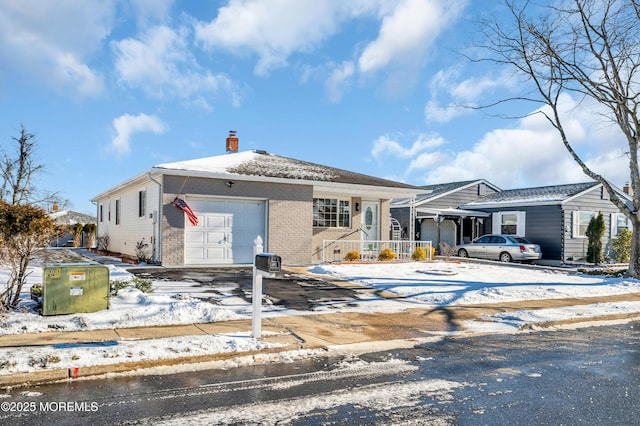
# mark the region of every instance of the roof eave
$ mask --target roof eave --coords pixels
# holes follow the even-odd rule
[[[545,206],[546,205],[560,205],[564,202],[561,200],[548,200],[544,201],[524,202],[505,202],[487,203],[477,204],[471,203],[462,205],[461,208],[477,209],[488,208],[513,207]]]
[[[154,167],[149,170],[114,187],[95,196],[90,200],[94,202],[130,187],[137,185],[148,179],[148,174],[197,177],[217,179],[231,179],[239,181],[248,181],[312,186],[316,192],[327,192],[347,194],[358,196],[368,196],[380,198],[395,198],[399,196],[408,197],[413,197],[419,192],[419,188],[383,186],[369,185],[350,183],[315,181],[303,179],[281,178],[250,175],[243,175],[227,173],[216,173],[201,171],[195,171],[171,169]]]
[[[562,199],[562,204],[569,202],[580,196],[584,195],[584,194],[597,188],[601,188],[603,185],[598,183],[577,193],[570,196],[569,196],[563,200]]]
[[[148,174],[153,173],[153,169],[152,169],[130,179],[107,190],[91,198],[90,202],[96,202],[101,199],[109,197],[111,194],[119,192],[123,190],[140,184],[148,179]]]
[[[461,190],[471,187],[480,183],[484,183],[484,184],[498,192],[502,191],[500,188],[492,184],[484,179],[478,179],[467,184],[435,196],[426,198],[422,200],[416,200],[414,207],[418,207],[430,202],[449,195]],[[404,203],[402,204],[396,204],[391,207],[393,208],[405,208],[410,207],[410,203]],[[417,193],[420,194],[420,192]]]
[[[313,182],[314,193],[319,192],[333,193],[360,197],[364,198],[368,197],[373,198],[390,199],[397,198],[399,194],[405,197],[415,197],[419,190],[410,188],[380,186],[356,184],[329,182]]]

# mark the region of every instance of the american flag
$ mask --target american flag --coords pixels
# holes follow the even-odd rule
[[[173,205],[181,209],[187,216],[190,222],[193,226],[197,226],[198,222],[198,218],[184,200],[181,199],[176,197],[173,202]]]

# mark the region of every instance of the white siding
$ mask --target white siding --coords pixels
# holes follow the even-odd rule
[[[152,182],[128,189],[124,192],[114,195],[107,199],[98,200],[98,213],[101,204],[103,208],[103,222],[98,216],[98,237],[107,234],[110,242],[108,248],[110,251],[136,257],[136,245],[143,240],[148,244],[147,253],[148,258],[153,256],[152,242],[155,242],[157,230],[154,229],[154,221],[159,218],[158,205],[158,185]],[[139,191],[146,190],[146,213],[143,218],[138,216]],[[116,225],[116,200],[120,200],[120,223]]]

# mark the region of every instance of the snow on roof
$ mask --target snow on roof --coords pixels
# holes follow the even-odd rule
[[[191,160],[157,165],[154,169],[189,171],[206,173],[214,175],[239,176],[247,176],[267,178],[279,178],[320,182],[329,182],[388,187],[411,189],[417,189],[416,187],[402,183],[303,161],[268,153],[264,151],[255,150]]]
[[[510,204],[535,203],[559,203],[565,200],[591,188],[595,187],[599,183],[594,181],[584,183],[538,187],[517,189],[505,190],[490,195],[464,205],[470,207],[481,205]]]
[[[222,155],[177,162],[156,165],[155,168],[164,169],[177,170],[194,171],[219,174],[228,174],[228,169],[233,168],[243,163],[254,159],[258,154],[254,151],[247,151],[232,154]]]
[[[84,224],[91,223],[96,223],[96,218],[90,215],[69,210],[62,210],[50,213],[49,212],[49,217],[59,224],[70,225],[78,223]]]

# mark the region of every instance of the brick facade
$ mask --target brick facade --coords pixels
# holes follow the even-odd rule
[[[309,264],[311,257],[312,220],[312,206],[313,190],[312,186],[240,181],[233,181],[231,188],[227,184],[228,180],[217,179],[170,176],[164,175],[164,182],[162,226],[163,231],[162,244],[162,264],[167,265],[182,265],[184,261],[184,213],[171,205],[177,194],[185,198],[214,196],[219,198],[250,199],[258,199],[267,201],[267,235],[263,237],[265,241],[264,250],[281,256],[284,264]]]

